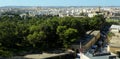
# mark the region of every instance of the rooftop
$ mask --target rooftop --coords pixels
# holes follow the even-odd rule
[[[111,29],[113,28],[117,28],[118,29],[119,28],[120,30],[120,25],[113,25],[112,24]]]
[[[110,46],[116,47],[120,47],[120,33],[114,33],[115,35],[114,37],[113,35],[110,41]]]

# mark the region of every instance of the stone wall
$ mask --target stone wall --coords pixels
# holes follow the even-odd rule
[[[117,51],[120,51],[120,47],[114,47],[110,46],[110,52],[117,53]]]
[[[92,39],[87,43],[83,46],[85,50],[89,49],[90,47],[96,43],[96,40],[97,42],[100,37],[100,32],[98,31],[99,32],[94,32],[98,34],[94,35]]]
[[[93,45],[96,43],[96,40],[97,42],[100,37],[100,31],[92,31],[94,32],[90,32],[92,33],[88,35],[92,35],[92,39],[91,37],[88,42],[83,45],[82,44],[83,52],[87,50]],[[76,49],[80,49],[80,43],[78,44],[72,44],[71,47],[72,48],[76,50]]]

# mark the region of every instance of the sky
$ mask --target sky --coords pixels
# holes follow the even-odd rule
[[[0,6],[120,6],[120,0],[0,0]]]

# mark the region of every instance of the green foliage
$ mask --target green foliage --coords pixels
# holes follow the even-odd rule
[[[2,47],[5,49],[1,49],[0,52],[1,53],[0,55],[3,56],[12,55],[10,51],[12,51],[13,54],[15,54],[17,50],[18,51],[22,50],[31,51],[31,50],[33,51],[37,50],[41,51],[51,49],[55,49],[63,47],[68,48],[71,44],[72,43],[79,39],[80,37],[84,36],[85,32],[89,30],[93,30],[99,29],[102,23],[104,22],[104,18],[101,16],[96,16],[92,18],[87,17],[83,18],[75,17],[62,17],[64,18],[50,16],[34,17],[30,17],[22,18],[17,15],[13,16],[15,17],[3,16],[1,16],[0,19],[0,47]]]
[[[67,48],[68,48],[70,44],[74,42],[76,39],[77,41],[78,36],[78,32],[77,29],[69,28],[64,32],[64,36],[65,38],[63,41],[63,45]]]
[[[78,36],[78,32],[77,29],[70,28],[66,29],[68,28],[65,26],[58,26],[57,31],[58,36],[59,34],[59,39],[62,41],[65,48],[68,48],[69,45],[76,40],[77,40]]]
[[[116,19],[107,19],[106,22],[110,25],[114,24],[119,25],[120,25],[120,20]]]
[[[11,57],[12,55],[13,54],[9,51],[6,51],[0,50],[0,56],[7,57]]]
[[[110,37],[115,36],[115,34],[111,32],[109,32],[108,35]]]
[[[33,34],[29,34],[27,37],[27,38],[31,45],[32,44],[34,48],[36,44],[34,44],[41,41],[41,40],[46,38],[46,36],[44,32],[42,31],[40,32],[34,32]]]
[[[104,15],[97,15],[91,19],[90,23],[92,30],[93,28],[96,29],[100,29],[103,24],[104,24],[105,20],[103,16]]]

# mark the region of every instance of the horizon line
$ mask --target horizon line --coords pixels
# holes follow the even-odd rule
[[[91,6],[93,5],[87,6],[29,6],[25,5],[27,6],[24,6],[20,5],[22,6],[18,5],[14,6],[10,5],[12,6],[0,6],[1,7],[120,7],[120,6],[99,6],[101,5],[96,6],[98,5],[94,6],[95,5]]]

